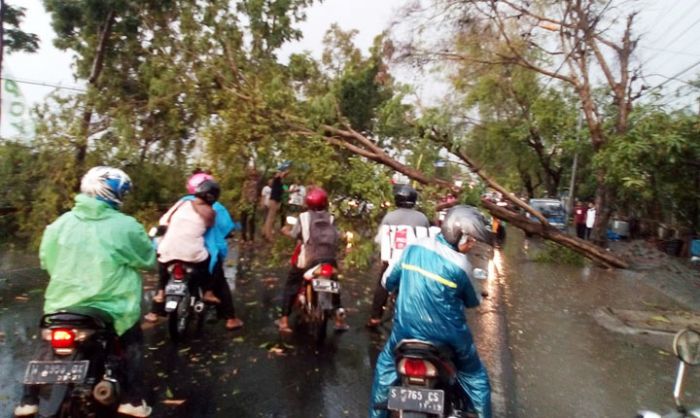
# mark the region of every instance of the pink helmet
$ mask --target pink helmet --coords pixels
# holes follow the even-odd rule
[[[191,176],[188,180],[186,186],[188,193],[194,194],[197,186],[201,183],[206,180],[214,180],[213,176],[206,173],[200,172]]]

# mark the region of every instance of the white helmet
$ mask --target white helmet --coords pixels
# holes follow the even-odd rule
[[[129,192],[132,186],[131,180],[127,174],[121,170],[116,168],[105,166],[97,166],[92,168],[82,177],[80,190],[84,194],[105,202],[116,208],[121,207],[123,197]]]

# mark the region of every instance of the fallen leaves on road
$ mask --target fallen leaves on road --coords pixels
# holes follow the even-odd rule
[[[29,297],[21,295],[17,295],[19,296],[15,296],[15,300],[22,302],[26,302],[29,301]]]
[[[184,403],[187,400],[181,399],[165,399],[167,400],[163,400],[162,402],[164,405],[173,406],[178,406]]]

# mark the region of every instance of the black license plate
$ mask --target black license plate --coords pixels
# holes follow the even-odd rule
[[[388,409],[398,411],[407,411],[420,412],[434,414],[442,414],[444,409],[444,390],[439,390],[423,389],[400,387],[390,387],[388,402]]]
[[[88,360],[80,361],[30,361],[26,370],[24,380],[24,384],[60,384],[83,383],[87,375],[89,364]]]

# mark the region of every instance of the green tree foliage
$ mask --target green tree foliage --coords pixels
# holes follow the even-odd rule
[[[606,166],[608,173],[607,182],[618,192],[618,202],[614,209],[621,215],[649,218],[677,225],[686,225],[697,231],[699,224],[698,213],[700,170],[700,124],[697,115],[682,111],[669,113],[655,106],[646,106],[638,109],[632,116],[630,131],[597,155],[593,164]]]
[[[4,0],[0,4],[2,19],[2,45],[3,49],[10,53],[19,51],[32,53],[37,51],[39,47],[39,39],[37,35],[22,30],[20,26],[25,16],[26,8],[9,5]]]

